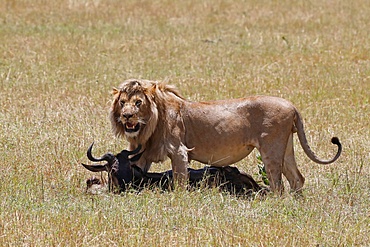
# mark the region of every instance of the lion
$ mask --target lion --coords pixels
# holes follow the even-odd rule
[[[282,98],[267,96],[254,96],[238,99],[232,99],[202,102],[193,102],[185,99],[174,86],[163,82],[134,79],[130,79],[121,83],[119,87],[113,89],[113,100],[110,111],[110,120],[114,134],[119,137],[125,137],[129,143],[128,150],[135,150],[140,144],[145,151],[136,163],[144,172],[148,171],[152,163],[161,162],[168,157],[171,161],[175,181],[182,185],[186,184],[187,174],[187,169],[191,160],[218,167],[228,166],[241,160],[251,153],[254,148],[259,151],[267,173],[271,190],[280,193],[284,190],[282,175],[288,180],[291,190],[297,192],[301,191],[305,181],[297,166],[294,154],[293,143],[293,133],[297,133],[301,146],[308,157],[313,161],[320,164],[330,164],[338,159],[343,147],[336,136],[330,141],[338,147],[336,155],[331,160],[323,160],[317,157],[308,144],[304,129],[301,115],[292,103]]]

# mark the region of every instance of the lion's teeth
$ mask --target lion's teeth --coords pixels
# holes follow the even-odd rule
[[[135,127],[135,125],[134,124],[126,123],[126,128],[129,129],[134,129]]]

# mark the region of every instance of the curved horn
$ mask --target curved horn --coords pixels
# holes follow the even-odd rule
[[[138,154],[137,154],[141,149],[142,145],[138,144],[140,145],[135,149],[136,150],[130,151],[130,155],[134,155],[133,157],[129,159],[131,162],[135,162],[139,160],[141,157],[144,151]]]
[[[89,160],[94,162],[107,161],[109,163],[111,163],[115,158],[115,156],[113,154],[109,153],[107,153],[102,156],[98,158],[93,157],[92,154],[92,148],[94,144],[94,142],[93,142],[88,149],[87,154],[87,156]]]
[[[108,171],[108,169],[107,164],[103,165],[87,165],[83,163],[80,164],[82,165],[88,170],[93,172],[97,172]]]
[[[128,152],[128,155],[132,155],[136,154],[141,150],[142,146],[140,143],[137,148],[135,150],[131,151]]]

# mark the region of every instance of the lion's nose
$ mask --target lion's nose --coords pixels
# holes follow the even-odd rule
[[[129,119],[133,116],[133,114],[125,113],[126,114],[122,114],[124,118]]]

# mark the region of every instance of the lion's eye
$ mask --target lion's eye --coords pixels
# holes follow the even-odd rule
[[[122,107],[124,106],[125,102],[122,100],[119,102]]]
[[[142,101],[141,100],[137,100],[135,103],[135,104],[138,108],[142,103]]]

